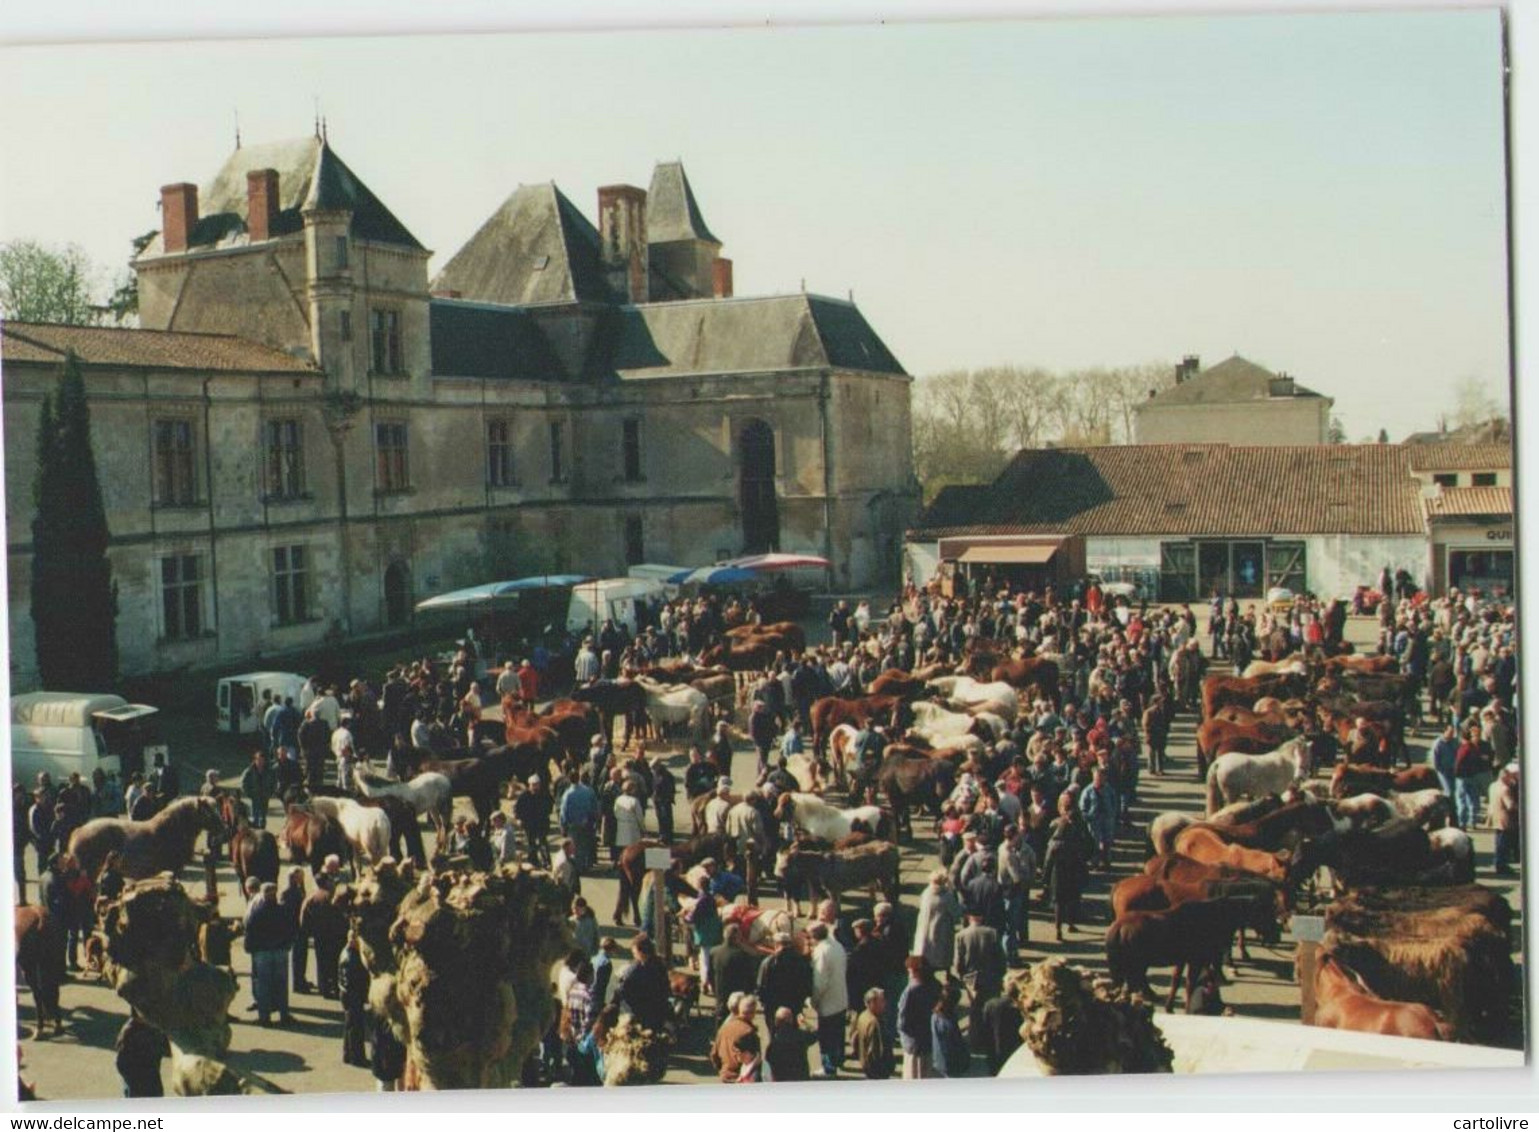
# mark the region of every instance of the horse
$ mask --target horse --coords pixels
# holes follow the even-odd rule
[[[429,863],[417,812],[411,803],[402,798],[393,796],[363,797],[354,799],[361,805],[384,812],[390,822],[391,855],[401,861],[411,860],[425,866]],[[441,854],[445,849],[444,841],[435,844],[435,850]]]
[[[1258,797],[1283,791],[1296,782],[1307,778],[1309,773],[1308,743],[1300,737],[1267,754],[1255,755],[1232,753],[1220,756],[1210,765],[1206,778],[1206,814],[1212,815],[1225,804],[1231,803],[1243,796]]]
[[[1408,792],[1391,792],[1389,800],[1398,814],[1429,830],[1442,829],[1453,821],[1453,807],[1450,799],[1442,791],[1439,786]]]
[[[185,797],[174,800],[148,821],[139,822],[122,818],[96,818],[75,829],[67,850],[89,877],[97,877],[108,853],[116,853],[119,859],[119,870],[126,879],[145,879],[166,871],[177,873],[193,860],[195,843],[199,832],[218,834],[224,829],[216,801],[209,797]]]
[[[618,894],[614,920],[617,925],[625,924],[625,911],[629,907],[637,924],[641,922],[639,898],[646,871],[644,863],[646,849],[663,847],[661,842],[649,839],[631,845],[622,850],[617,860]],[[726,835],[718,833],[699,836],[668,846],[672,859],[681,863],[687,869],[708,858],[716,858],[724,867],[733,860],[734,844]]]
[[[885,824],[882,809],[876,806],[863,806],[841,810],[829,804],[814,794],[800,793],[788,793],[780,796],[776,803],[775,816],[782,821],[789,821],[813,835],[828,841],[837,841],[855,831],[859,822],[869,832],[880,833]]]
[[[1043,698],[1051,701],[1056,711],[1061,705],[1061,671],[1057,662],[1047,657],[1003,658],[989,670],[988,677],[993,682],[1004,682],[1021,691],[1033,689]]]
[[[901,837],[903,828],[907,827],[911,836],[913,831],[908,811],[912,805],[924,805],[938,822],[941,815],[941,807],[955,784],[955,772],[950,763],[942,759],[934,759],[908,748],[898,747],[889,747],[876,773],[876,785],[887,798],[894,817],[896,837]]]
[[[1205,776],[1209,763],[1218,756],[1230,753],[1261,754],[1268,753],[1295,736],[1295,730],[1287,725],[1264,722],[1249,724],[1241,724],[1218,718],[1204,720],[1197,728],[1195,743],[1199,778]]]
[[[633,681],[602,680],[573,690],[570,697],[574,701],[589,705],[597,710],[600,722],[600,733],[608,744],[613,741],[614,722],[617,716],[624,720],[623,744],[629,745],[633,731],[639,731],[646,723],[646,694],[643,688]]]
[[[357,855],[365,858],[370,865],[375,865],[390,855],[391,830],[390,819],[383,810],[366,807],[351,799],[315,796],[309,804],[316,813],[328,816],[335,820]]]
[[[868,689],[869,696],[891,696],[910,701],[922,698],[926,695],[926,682],[918,677],[897,668],[891,668],[885,670],[872,681]]]
[[[1395,791],[1408,792],[1440,788],[1440,781],[1432,767],[1414,766],[1398,772],[1392,770],[1342,762],[1336,765],[1330,780],[1331,797],[1338,798],[1364,793],[1372,793],[1388,797]]]
[[[334,819],[302,805],[290,804],[286,810],[283,840],[290,852],[291,861],[308,865],[314,870],[319,869],[327,856],[334,855],[346,860],[350,855],[350,846],[340,826]]]
[[[806,650],[806,633],[798,623],[790,621],[781,621],[766,624],[748,625],[727,629],[724,635],[728,640],[744,641],[762,638],[777,639],[777,647],[789,653],[800,653]]]
[[[1468,833],[1453,826],[1446,826],[1431,831],[1428,836],[1432,858],[1436,863],[1433,868],[1446,862],[1453,884],[1473,884],[1475,879],[1475,864],[1473,840]]]
[[[1313,1024],[1322,1027],[1428,1040],[1452,1040],[1452,1030],[1431,1008],[1421,1003],[1391,1001],[1374,994],[1351,969],[1331,952],[1320,954],[1314,985],[1316,1007]]]
[[[1249,707],[1261,698],[1271,696],[1280,698],[1304,695],[1307,680],[1294,672],[1268,676],[1261,676],[1250,679],[1217,675],[1206,676],[1202,681],[1201,694],[1204,720],[1211,718],[1219,708],[1230,705]]]
[[[1377,825],[1393,818],[1396,814],[1395,808],[1387,798],[1371,792],[1367,792],[1336,800],[1330,804],[1338,815],[1348,820],[1355,826]]]
[[[828,738],[836,727],[847,724],[861,729],[875,722],[882,722],[895,727],[905,719],[903,698],[895,695],[872,695],[846,700],[836,696],[821,697],[812,703],[809,713],[812,729],[812,746],[814,754],[821,759],[826,758]]]
[[[1003,681],[984,683],[967,676],[937,678],[929,684],[952,703],[965,707],[998,704],[997,711],[1013,723],[1019,713],[1019,696],[1015,688]]]
[[[36,905],[20,905],[15,908],[15,955],[22,977],[33,996],[36,1013],[35,1037],[44,1038],[47,1025],[51,1020],[56,1036],[63,1033],[63,1016],[60,1005],[60,988],[66,980],[67,932],[44,907]]]
[[[1304,658],[1296,654],[1277,661],[1256,660],[1251,662],[1239,676],[1244,679],[1253,679],[1259,676],[1288,674],[1307,675],[1309,670]]]
[[[1167,1011],[1173,1011],[1183,968],[1187,976],[1187,1000],[1189,1004],[1200,970],[1217,970],[1230,950],[1235,933],[1243,926],[1253,927],[1264,939],[1277,939],[1277,924],[1270,907],[1247,897],[1228,896],[1205,900],[1187,900],[1163,912],[1131,911],[1116,918],[1106,933],[1106,953],[1111,979],[1130,990],[1152,994],[1147,975],[1149,966],[1172,966],[1172,984],[1166,1004]]]
[[[1227,842],[1211,828],[1190,827],[1177,836],[1175,841],[1176,853],[1204,864],[1222,865],[1258,875],[1281,884],[1290,882],[1290,857],[1286,854],[1251,849]]]
[[[1149,822],[1148,837],[1156,855],[1163,855],[1174,852],[1174,839],[1180,832],[1198,820],[1191,814],[1178,811],[1167,811],[1159,814]]]
[[[224,794],[220,799],[219,804],[228,842],[230,859],[243,892],[248,878],[253,877],[265,882],[277,883],[280,865],[277,838],[265,830],[257,830],[250,825],[239,803],[232,795]]]
[[[1327,807],[1311,800],[1302,800],[1289,803],[1270,813],[1245,823],[1217,824],[1197,822],[1187,828],[1210,829],[1228,843],[1271,852],[1296,848],[1300,840],[1333,832],[1343,832],[1352,824],[1347,818],[1335,819]]]
[[[1199,866],[1203,870],[1205,874],[1178,878],[1145,873],[1126,878],[1113,887],[1110,902],[1114,919],[1130,911],[1162,911],[1190,900],[1204,900],[1230,896],[1257,901],[1270,910],[1274,924],[1280,924],[1288,915],[1290,903],[1288,890],[1265,878],[1243,873],[1233,874],[1224,868]],[[1238,930],[1239,958],[1249,961],[1245,927]],[[1276,943],[1275,933],[1268,942]]]
[[[991,743],[995,738],[986,723],[965,712],[954,712],[932,702],[922,701],[912,704],[913,723],[909,730],[933,744],[967,735],[973,735]]]
[[[690,739],[703,741],[707,735],[709,708],[709,700],[705,693],[688,686],[672,686],[664,685],[645,677],[638,677],[637,682],[645,692],[648,724],[654,730],[663,725],[684,725]]]
[[[428,771],[417,775],[403,783],[394,783],[360,772],[353,777],[359,791],[364,798],[395,797],[409,803],[416,816],[428,816],[433,823],[439,849],[445,845],[452,814],[453,788],[448,777],[438,772]]]

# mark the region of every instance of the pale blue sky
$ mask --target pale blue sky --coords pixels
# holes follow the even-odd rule
[[[235,110],[248,143],[307,133],[318,96],[335,148],[443,263],[519,183],[553,180],[591,217],[597,185],[625,180],[645,186],[655,159],[682,157],[708,222],[734,261],[738,294],[812,290],[842,296],[849,292],[911,373],[1010,362],[1058,367],[1130,363],[1197,352],[1208,365],[1236,350],[1334,398],[1352,436],[1430,427],[1460,378],[1474,375],[1505,398],[1507,334],[1499,18],[1491,11],[965,23],[848,27],[10,48],[0,58],[7,159],[0,174],[0,237],[80,242],[96,260],[121,265],[132,236],[158,226],[158,186],[175,180],[207,181],[232,149]]]

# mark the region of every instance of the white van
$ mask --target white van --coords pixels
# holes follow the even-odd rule
[[[169,755],[159,733],[158,708],[130,703],[117,695],[46,692],[34,692],[11,697],[11,763],[13,776],[28,784],[41,771],[47,771],[57,783],[76,770],[89,782],[95,769],[124,776],[138,770],[151,769],[155,755]]]
[[[302,690],[307,678],[299,674],[284,672],[262,671],[226,677],[218,681],[216,695],[216,726],[219,731],[237,735],[256,733],[260,730],[261,720],[257,712],[264,691],[271,691],[278,703],[291,696],[299,706]]]
[[[617,625],[624,624],[633,637],[637,630],[637,604],[664,597],[665,587],[656,579],[636,578],[614,578],[582,583],[573,588],[568,611],[567,626],[569,631],[580,636],[587,633],[597,633],[606,619],[613,619]]]

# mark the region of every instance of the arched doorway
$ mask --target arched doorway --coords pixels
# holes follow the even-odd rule
[[[774,432],[767,423],[759,419],[751,419],[742,425],[737,436],[739,455],[739,494],[744,552],[751,554],[778,550],[780,533],[776,492],[776,465]]]
[[[386,621],[389,626],[403,625],[409,622],[412,610],[412,590],[409,566],[404,560],[396,560],[387,568],[384,578],[384,588]]]

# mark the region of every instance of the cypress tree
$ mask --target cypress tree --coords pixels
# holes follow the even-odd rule
[[[117,679],[118,655],[115,634],[116,599],[107,552],[110,537],[92,446],[85,385],[77,356],[68,354],[55,397],[44,399],[39,424],[30,608],[35,628],[37,665],[42,686],[56,690],[99,692],[113,688]]]

